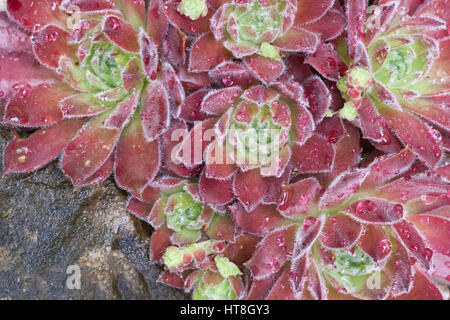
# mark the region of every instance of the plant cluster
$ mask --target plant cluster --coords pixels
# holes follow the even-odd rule
[[[150,260],[165,267],[159,281],[192,293],[194,299],[441,299],[445,296],[438,283],[450,283],[450,0],[436,0],[316,0],[7,0],[7,12],[0,12],[0,125],[13,129],[15,136],[4,151],[4,174],[31,172],[59,157],[62,171],[79,187],[98,183],[113,175],[118,186],[130,194],[126,210],[154,227],[150,247]]]

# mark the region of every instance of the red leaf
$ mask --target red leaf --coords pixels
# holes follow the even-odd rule
[[[158,50],[156,45],[152,38],[149,37],[146,33],[141,30],[139,35],[140,47],[141,59],[143,66],[145,74],[149,80],[156,80],[158,73],[158,67],[159,61]]]
[[[126,128],[122,134],[116,149],[115,177],[118,185],[125,189],[140,193],[148,183],[152,181],[159,169],[160,163],[159,141],[157,139],[150,142],[145,138],[140,119],[135,117],[132,121]]]
[[[36,57],[40,63],[47,67],[56,69],[58,66],[60,57],[65,56],[72,59],[76,59],[75,52],[76,54],[75,48],[67,43],[67,39],[68,33],[65,31],[53,25],[48,25],[39,31],[33,38],[33,50]]]
[[[74,185],[75,186],[77,187],[90,186],[101,182],[108,178],[112,173],[114,169],[114,157],[110,156],[102,166],[93,174],[84,180]]]
[[[212,179],[207,178],[205,174],[202,174],[199,181],[200,193],[202,196],[205,204],[223,205],[229,202],[233,199],[232,185],[232,181],[231,179],[223,181]]]
[[[240,87],[230,87],[228,88],[220,89],[216,91],[210,91],[203,99],[201,106],[201,111],[207,114],[215,115],[220,116],[230,108],[234,106],[240,97],[243,91]]]
[[[318,181],[314,178],[310,178],[301,180],[293,184],[283,185],[283,194],[279,200],[278,207],[283,215],[295,219],[300,218],[309,213],[316,207],[319,193],[321,187]]]
[[[170,116],[168,96],[166,90],[160,82],[154,82],[149,84],[145,90],[142,97],[141,108],[142,108],[140,116],[145,137],[148,141],[152,141],[158,137],[166,131],[169,125]]]
[[[293,149],[292,164],[300,173],[315,173],[329,171],[332,166],[335,154],[335,148],[326,138],[319,134],[315,134],[302,145],[294,144]]]
[[[60,82],[52,84],[42,84],[33,88],[26,85],[19,89],[9,102],[5,111],[4,120],[14,125],[18,125],[28,127],[39,127],[51,125],[63,119],[63,115],[60,108],[60,100],[77,93],[64,83]]]
[[[83,122],[79,120],[65,120],[53,126],[39,130],[26,139],[17,139],[10,142],[6,148],[4,156],[4,175],[10,173],[29,172],[37,169],[41,167],[58,156],[62,152],[64,148],[75,135],[82,126]]]
[[[31,45],[30,35],[26,32],[20,29],[18,25],[9,19],[6,12],[0,12],[0,50],[7,52],[27,52],[31,53],[32,46]]]
[[[377,263],[381,261],[387,257],[391,253],[392,249],[392,245],[390,241],[387,233],[383,230],[381,226],[375,225],[367,225],[364,231],[361,236],[358,240],[358,246],[365,252]]]
[[[121,19],[114,16],[109,16],[104,22],[103,31],[108,37],[109,39],[121,48],[127,51],[136,53],[140,50],[138,32],[133,26]]]
[[[268,189],[268,180],[260,175],[259,169],[255,169],[246,172],[238,171],[234,178],[233,187],[234,192],[238,200],[243,204],[247,211],[251,211],[261,202],[265,195]]]
[[[331,9],[334,4],[334,0],[297,0],[297,12],[295,20],[295,25],[300,25],[309,24],[319,19],[325,15],[329,9]]]
[[[58,7],[62,0],[41,0],[37,1],[21,0],[7,0],[7,11],[11,18],[32,32],[36,31],[34,26],[39,27],[44,26],[48,24],[52,24],[58,26],[63,27],[65,26],[65,22],[68,17],[65,13],[61,11]]]
[[[366,199],[362,199],[355,202],[345,209],[345,213],[346,212],[352,215],[356,218],[365,222],[372,223],[386,223],[388,224],[396,222],[403,218],[404,214],[404,210],[402,205],[394,203],[382,199],[370,198]]]
[[[272,205],[260,205],[250,212],[247,212],[243,206],[239,203],[236,203],[230,206],[230,210],[237,225],[238,226],[248,232],[259,236],[263,236],[277,228],[285,225],[287,220],[281,216],[277,210],[276,206]]]
[[[337,10],[332,9],[327,12],[324,16],[314,23],[302,26],[302,28],[318,35],[322,41],[328,41],[333,39],[339,36],[345,29],[347,23],[344,15]]]
[[[412,290],[407,293],[402,294],[395,297],[390,296],[388,299],[391,300],[443,300],[443,297],[439,289],[429,278],[429,277],[422,272],[417,270],[414,275]]]
[[[273,45],[277,47],[283,51],[304,52],[314,52],[319,42],[318,36],[314,33],[306,30],[302,28],[298,28],[292,27],[281,37],[274,41]]]
[[[151,239],[150,248],[150,260],[152,263],[160,261],[166,250],[171,244],[170,238],[172,231],[164,227],[162,227],[155,230],[152,235]]]
[[[346,70],[346,65],[335,51],[331,45],[329,44],[320,43],[317,47],[316,51],[311,55],[309,55],[305,61],[305,63],[309,64],[315,68],[321,75],[330,80],[334,81],[338,81],[341,76],[343,76]]]
[[[128,200],[126,207],[127,211],[128,211],[138,218],[145,221],[147,218],[152,208],[152,205],[142,201],[134,197],[130,197]]]
[[[348,248],[352,246],[359,236],[362,230],[361,224],[348,217],[344,215],[336,215],[328,218],[323,228],[321,236],[322,243],[329,248],[337,249],[344,248]]]
[[[247,266],[252,272],[253,276],[257,279],[264,278],[274,273],[277,273],[288,259],[294,247],[295,235],[298,228],[295,224],[273,232],[268,235],[262,240],[251,259],[243,265]]]
[[[189,58],[189,66],[188,70],[191,72],[206,72],[212,69],[224,61],[229,59],[229,55],[227,51],[223,46],[222,43],[217,41],[211,33],[206,33],[196,40],[192,46]]]
[[[427,270],[431,268],[432,251],[429,249],[422,236],[414,226],[414,225],[410,223],[403,219],[402,221],[395,224],[394,227],[397,233],[404,244],[411,254],[415,256],[418,260]]]
[[[70,177],[74,184],[81,182],[94,173],[102,166],[112,153],[120,135],[120,131],[116,129],[107,129],[102,126],[101,119],[88,123],[68,145],[65,150],[61,163],[64,173]]]
[[[285,68],[283,63],[279,61],[259,55],[260,54],[254,54],[244,58],[245,63],[249,69],[255,76],[257,78],[266,85],[270,85],[274,81],[282,74]]]

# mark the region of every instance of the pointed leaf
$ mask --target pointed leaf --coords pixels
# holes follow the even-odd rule
[[[365,198],[367,199],[362,199],[355,202],[345,209],[345,212],[350,214],[356,218],[365,222],[372,223],[386,223],[388,224],[396,222],[403,218],[404,214],[404,210],[402,204],[395,203],[381,199],[369,198]]]
[[[39,130],[34,133],[29,137],[25,139],[16,139],[9,143],[5,150],[4,159],[4,174],[24,172],[29,172],[37,169],[43,166],[58,156],[69,142],[73,138],[83,125],[83,122],[79,120],[66,120],[47,128]]]
[[[224,61],[229,60],[229,56],[226,50],[221,43],[217,41],[211,33],[206,33],[196,40],[192,46],[189,58],[189,66],[188,70],[191,72],[205,72],[209,71]]]
[[[301,52],[314,52],[319,42],[319,38],[316,34],[306,30],[302,28],[297,28],[293,27],[288,30],[284,35],[273,42],[273,45],[284,51]]]
[[[422,236],[414,226],[414,225],[410,223],[403,219],[402,221],[395,224],[394,227],[397,233],[406,247],[412,255],[414,255],[418,260],[427,270],[431,268],[431,263],[432,253],[428,246],[425,242]]]
[[[68,33],[65,31],[53,25],[48,25],[39,31],[33,38],[33,50],[36,57],[40,63],[47,67],[55,69],[58,67],[58,63],[61,56],[65,56],[68,58],[75,59],[75,48],[68,44],[67,41]]]
[[[239,203],[236,203],[230,206],[230,210],[237,225],[238,226],[248,232],[259,236],[263,236],[272,231],[286,224],[286,219],[281,216],[274,205],[260,205],[250,212],[247,212],[243,206]]]
[[[167,92],[160,82],[154,82],[149,84],[145,90],[142,97],[140,118],[141,118],[143,130],[146,138],[148,141],[152,141],[166,131],[169,125],[170,117],[169,104]]]
[[[305,61],[305,63],[309,64],[317,70],[321,75],[330,80],[334,81],[338,81],[344,74],[346,70],[346,65],[332,47],[328,44],[319,43],[316,50],[313,54],[309,55]]]
[[[272,232],[262,240],[251,259],[243,265],[249,268],[256,279],[264,278],[279,271],[285,262],[288,260],[289,256],[293,249],[295,240],[295,235],[298,227],[294,225]]]
[[[247,211],[251,211],[261,202],[265,195],[268,189],[268,180],[260,175],[259,169],[255,169],[246,172],[238,171],[234,178],[233,186],[233,190],[238,200],[243,204]]]
[[[7,0],[7,11],[10,17],[24,27],[33,32],[35,31],[35,26],[43,26],[49,24],[53,24],[64,28],[65,22],[68,17],[65,13],[58,9],[57,7],[61,2],[61,0],[42,0],[38,1],[20,0]]]
[[[70,177],[74,184],[81,182],[94,173],[102,166],[112,153],[120,135],[120,131],[116,129],[107,129],[102,126],[100,118],[87,124],[71,142],[67,146],[61,161],[61,165],[64,173]]]
[[[152,80],[156,80],[158,73],[158,67],[159,61],[158,50],[156,45],[154,41],[145,33],[141,30],[139,35],[140,47],[141,60],[144,70],[147,79]]]
[[[295,20],[295,25],[297,26],[311,23],[319,19],[324,16],[329,9],[333,6],[335,0],[299,0],[297,3],[297,12]]]
[[[321,189],[319,182],[314,178],[310,178],[301,180],[293,184],[283,185],[283,193],[280,199],[279,198],[278,208],[283,215],[295,219],[303,217],[304,215],[312,212],[315,208],[317,203],[319,192]]]
[[[292,164],[299,172],[306,173],[315,173],[327,171],[331,169],[334,160],[335,152],[334,146],[324,137],[321,135],[317,134],[314,135],[302,145],[294,144],[293,151]]]
[[[104,22],[103,31],[108,37],[110,40],[121,48],[127,51],[135,53],[139,52],[140,47],[139,42],[138,32],[133,26],[121,19],[114,16],[109,16]]]
[[[225,204],[229,202],[233,199],[232,185],[232,181],[231,179],[223,181],[219,180],[211,179],[207,178],[205,174],[202,174],[199,181],[200,193],[203,197],[204,203],[208,204],[221,205]]]
[[[271,84],[274,81],[283,73],[284,69],[284,64],[281,62],[258,54],[254,54],[244,58],[245,63],[249,69],[255,76],[258,79],[262,82],[267,85]]]
[[[326,247],[336,249],[344,248],[348,248],[352,246],[355,242],[359,236],[362,230],[361,224],[352,219],[347,216],[343,215],[336,215],[328,218],[324,226],[320,237],[322,242]]]
[[[324,16],[314,23],[302,26],[302,28],[306,30],[314,33],[318,35],[322,41],[328,41],[333,39],[337,37],[344,31],[347,24],[346,20],[343,14],[337,10],[329,10]]]
[[[12,124],[28,127],[37,127],[48,126],[63,119],[63,115],[60,108],[60,100],[77,93],[64,83],[60,82],[52,84],[42,84],[32,88],[27,85],[19,89],[9,102],[5,111],[4,120]]]
[[[153,180],[159,170],[160,162],[159,140],[154,140],[149,143],[144,134],[140,118],[135,116],[130,124],[127,126],[122,134],[116,149],[115,179],[119,186],[127,190],[131,190],[140,193],[146,185]]]

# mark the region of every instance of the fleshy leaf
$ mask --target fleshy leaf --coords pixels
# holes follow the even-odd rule
[[[63,119],[63,115],[60,108],[60,101],[65,98],[74,94],[76,92],[65,84],[61,82],[60,83],[48,84],[42,84],[32,88],[28,85],[23,85],[9,102],[5,111],[4,120],[14,125],[18,125],[28,127],[35,127],[48,126]]]
[[[403,218],[404,214],[404,210],[402,205],[394,203],[381,199],[370,198],[368,199],[362,199],[355,202],[350,206],[346,208],[346,212],[352,215],[356,218],[364,221],[370,223],[393,223],[398,221]]]
[[[346,65],[330,45],[322,43],[318,45],[316,50],[313,54],[309,55],[305,61],[305,63],[309,64],[315,68],[321,75],[330,80],[334,81],[338,81],[341,76],[343,76],[346,69]]]
[[[115,180],[123,188],[127,190],[132,190],[139,193],[156,175],[160,166],[159,143],[157,139],[149,143],[146,138],[139,117],[135,116],[122,134],[116,149]]]
[[[268,85],[274,81],[283,73],[284,69],[284,65],[282,62],[269,58],[256,54],[255,54],[248,57],[244,58],[246,64],[250,71],[254,73],[254,75],[264,83]]]
[[[209,71],[224,61],[229,59],[227,51],[222,45],[221,43],[217,41],[211,33],[208,33],[203,35],[195,41],[191,49],[189,60],[189,71],[194,72],[205,72]]]
[[[121,48],[127,51],[137,53],[140,49],[137,30],[131,25],[121,19],[114,16],[109,16],[104,22],[103,32],[107,35],[109,39]]]
[[[40,30],[33,38],[33,50],[36,57],[40,63],[47,67],[56,69],[58,67],[58,63],[61,56],[65,56],[68,58],[75,59],[75,48],[68,44],[67,41],[68,33],[65,31],[55,26],[49,25]]]
[[[67,146],[61,161],[61,165],[64,172],[70,177],[74,184],[76,184],[90,176],[102,166],[112,153],[120,135],[120,131],[116,129],[107,129],[102,126],[101,119],[89,122]]]
[[[283,265],[288,259],[289,253],[293,250],[295,239],[295,235],[298,227],[294,225],[272,232],[262,240],[251,259],[244,264],[252,271],[253,276],[257,279],[263,278],[279,271]]]
[[[203,199],[206,204],[222,205],[230,202],[233,198],[232,185],[232,181],[231,179],[223,181],[207,178],[205,174],[201,175],[199,183],[200,189],[200,194],[202,195]]]
[[[333,163],[335,152],[335,148],[326,138],[319,134],[315,134],[302,145],[294,144],[293,151],[292,164],[299,172],[306,173],[315,173],[329,171]]]
[[[170,120],[169,102],[167,92],[160,82],[155,82],[148,85],[143,94],[141,105],[141,113],[140,115],[145,136],[148,141],[152,141],[167,130]]]
[[[53,9],[61,3],[61,0],[42,0],[38,1],[20,0],[7,0],[7,11],[10,16],[21,25],[31,31],[35,31],[35,27],[40,27],[49,24],[53,24],[64,28],[64,23],[68,17],[68,16],[57,8]]]
[[[311,23],[319,19],[324,16],[329,9],[333,6],[335,0],[299,0],[297,3],[297,12],[295,20],[295,25],[300,26],[298,25],[303,25]]]
[[[38,130],[29,137],[25,139],[17,139],[10,142],[6,148],[4,156],[4,174],[24,172],[29,172],[37,169],[41,167],[58,156],[71,139],[75,136],[82,126],[83,122],[79,120],[67,120],[58,123],[51,127]]]
[[[318,45],[319,39],[316,34],[301,28],[290,28],[284,35],[276,40],[273,45],[284,51],[305,52],[313,52]]]
[[[347,216],[343,215],[336,215],[328,218],[322,230],[321,237],[320,237],[322,242],[326,247],[335,249],[342,248],[349,248],[357,239],[362,231],[361,224],[352,219]]]
[[[293,218],[299,218],[315,209],[317,201],[317,197],[321,188],[319,182],[314,178],[310,178],[301,180],[293,184],[285,185],[283,187],[283,193],[279,201],[278,207],[281,213],[285,216]]]
[[[247,211],[251,211],[261,202],[265,195],[268,189],[268,182],[267,178],[261,177],[258,169],[254,169],[246,172],[238,171],[234,179],[233,186],[234,192],[238,200],[243,204]]]
[[[250,233],[255,234],[259,236],[263,236],[275,229],[280,227],[284,225],[286,221],[279,213],[274,205],[260,205],[250,212],[247,212],[243,206],[239,203],[235,203],[229,208],[237,225],[241,228]]]
[[[149,80],[155,80],[158,75],[158,68],[159,58],[157,49],[156,45],[152,39],[145,33],[141,31],[139,36],[140,42],[140,47],[141,59],[143,66],[145,74]]]

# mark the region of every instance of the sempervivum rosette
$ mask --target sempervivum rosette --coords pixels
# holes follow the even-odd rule
[[[284,52],[311,52],[315,50],[320,40],[328,40],[334,38],[344,30],[345,21],[338,1],[328,0],[313,1],[309,0],[243,0],[218,1],[214,0],[171,0],[166,2],[165,6],[168,18],[172,23],[187,33],[195,35],[202,34],[193,42],[189,58],[189,70],[193,72],[205,72],[209,71],[222,62],[234,58],[243,59],[249,70],[261,81],[268,84],[278,78],[284,70],[284,66],[280,56]]]
[[[187,97],[181,108],[181,114],[196,113],[198,121],[179,147],[178,158],[183,164],[192,166],[206,163],[199,181],[200,191],[206,203],[222,207],[233,200],[235,196],[249,211],[262,202],[274,204],[281,185],[289,176],[293,168],[304,173],[315,173],[329,170],[334,158],[334,146],[328,137],[326,120],[323,130],[315,132],[316,124],[321,123],[326,113],[329,103],[329,92],[321,80],[314,77],[308,80],[315,84],[318,97],[325,99],[318,105],[313,114],[302,86],[290,78],[275,82],[272,86],[254,85],[245,90],[235,86],[211,91],[207,94],[200,90]]]
[[[243,299],[247,294],[247,290],[249,274],[241,264],[249,259],[257,244],[260,239],[253,235],[242,233],[232,241],[227,241],[207,240],[182,247],[176,246],[168,247],[162,258],[166,270],[160,276],[159,281],[173,287],[183,289],[187,292],[192,291],[193,300],[228,300]]]
[[[216,241],[230,241],[235,239],[236,230],[231,218],[227,215],[215,212],[211,207],[203,203],[197,184],[180,178],[168,176],[160,176],[146,187],[140,198],[130,197],[126,209],[140,219],[152,225],[155,229],[152,235],[150,256],[152,262],[159,262],[168,246],[173,245],[186,245],[209,239]]]
[[[442,299],[443,295],[431,279],[431,275],[448,280],[448,263],[450,255],[448,248],[450,225],[448,218],[449,185],[428,171],[425,165],[416,162],[414,154],[407,149],[395,154],[380,157],[373,161],[369,157],[357,167],[359,161],[347,155],[359,140],[345,135],[341,138],[339,152],[344,160],[336,168],[336,174],[346,161],[350,170],[345,169],[330,182],[322,177],[297,177],[284,187],[284,193],[277,206],[259,206],[249,214],[239,205],[234,205],[231,209],[237,224],[247,231],[264,237],[251,259],[245,265],[252,271],[253,279],[248,299],[395,299]]]
[[[388,152],[401,148],[399,140],[417,154],[431,167],[435,167],[442,157],[443,150],[449,150],[448,139],[450,127],[450,110],[448,106],[450,99],[449,55],[450,43],[447,23],[450,7],[446,1],[429,1],[417,9],[417,2],[405,1],[379,1],[378,6],[372,8],[371,13],[366,22],[366,7],[363,1],[349,1],[349,11],[348,57],[343,59],[350,65],[346,76],[339,81],[339,87],[347,101],[346,112],[352,119],[357,115],[364,136],[381,149]],[[353,15],[364,17],[359,20],[352,18]],[[343,56],[347,55],[342,51]]]
[[[8,77],[23,77],[23,81],[13,86],[17,91],[10,96],[3,113],[3,122],[8,125],[33,129],[41,128],[25,139],[17,138],[8,145],[5,152],[5,173],[30,171],[42,166],[62,153],[61,167],[75,185],[86,185],[105,179],[114,169],[116,180],[120,186],[132,192],[139,192],[155,177],[160,165],[159,136],[169,127],[170,113],[177,113],[176,108],[185,93],[172,67],[167,63],[160,63],[158,49],[163,40],[167,25],[165,17],[161,14],[159,19],[148,19],[144,1],[85,1],[81,0],[65,1],[29,1],[9,0],[7,4],[10,28],[14,28],[12,20],[20,24],[31,39],[31,47],[27,46],[22,54],[27,59],[35,58],[34,67],[20,75],[12,75],[17,64],[12,59],[2,55],[2,65],[7,71],[0,76],[2,80],[10,81]],[[47,68],[40,77],[48,77],[47,81],[36,82],[32,80],[38,63]],[[150,7],[158,9],[159,2],[154,0]],[[153,35],[151,39],[146,31]]]

